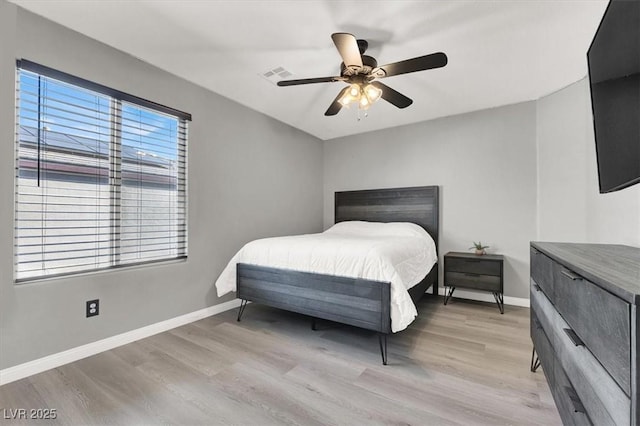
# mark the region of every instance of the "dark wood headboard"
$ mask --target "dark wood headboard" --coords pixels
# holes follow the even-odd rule
[[[424,186],[420,187],[394,188],[367,190],[345,191],[335,193],[335,223],[345,221],[356,220],[376,222],[411,222],[422,226],[432,237],[438,249],[439,219],[439,195],[438,186]]]

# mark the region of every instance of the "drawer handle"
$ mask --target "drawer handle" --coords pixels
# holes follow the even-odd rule
[[[584,342],[579,338],[575,331],[569,328],[563,328],[564,331],[568,336],[572,342],[575,346],[585,346]]]
[[[543,328],[541,324],[538,320],[534,318],[534,324],[536,328],[537,329],[541,329]]]
[[[561,274],[574,281],[583,279],[582,277],[564,269],[562,269],[561,272]]]
[[[465,259],[465,262],[470,263],[478,263],[482,261],[478,259],[477,259]]]
[[[476,277],[480,276],[480,274],[474,273],[466,273],[463,275],[468,276]]]
[[[585,408],[581,401],[580,401],[579,397],[573,388],[568,386],[565,386],[565,390],[571,401],[573,406],[574,412],[586,414]]]

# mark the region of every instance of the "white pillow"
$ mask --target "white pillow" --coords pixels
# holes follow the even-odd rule
[[[375,236],[385,237],[389,236],[402,237],[411,237],[430,238],[429,234],[420,226],[416,224],[408,222],[391,222],[387,223],[377,222],[355,221],[346,221],[335,224],[324,232],[327,233],[344,235]]]

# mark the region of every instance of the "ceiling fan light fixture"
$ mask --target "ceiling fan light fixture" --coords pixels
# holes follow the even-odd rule
[[[382,90],[376,87],[371,84],[370,84],[365,87],[364,92],[369,101],[369,103],[373,104],[374,103],[380,98],[382,94]]]
[[[342,96],[339,100],[339,103],[343,105],[342,106],[348,107],[352,100],[352,99],[347,92],[346,94]]]
[[[361,98],[361,90],[359,84],[352,84],[349,88],[339,100],[340,103],[344,106],[348,106],[352,103],[358,103]]]
[[[370,84],[365,85],[361,83],[354,83],[349,86],[348,90],[337,100],[342,106],[347,107],[352,104],[358,104],[358,108],[365,110],[369,108],[373,104],[381,98],[382,90]]]

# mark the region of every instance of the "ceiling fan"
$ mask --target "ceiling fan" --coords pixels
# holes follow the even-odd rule
[[[411,99],[377,80],[382,78],[443,67],[447,64],[447,57],[444,53],[440,52],[379,66],[375,58],[364,55],[369,43],[365,40],[358,40],[350,33],[334,33],[331,37],[342,59],[340,76],[288,80],[278,81],[277,86],[288,86],[341,81],[349,84],[337,96],[324,114],[326,116],[336,115],[345,106],[357,103],[360,109],[366,109],[380,98],[385,100],[399,108],[405,108],[413,103]]]

